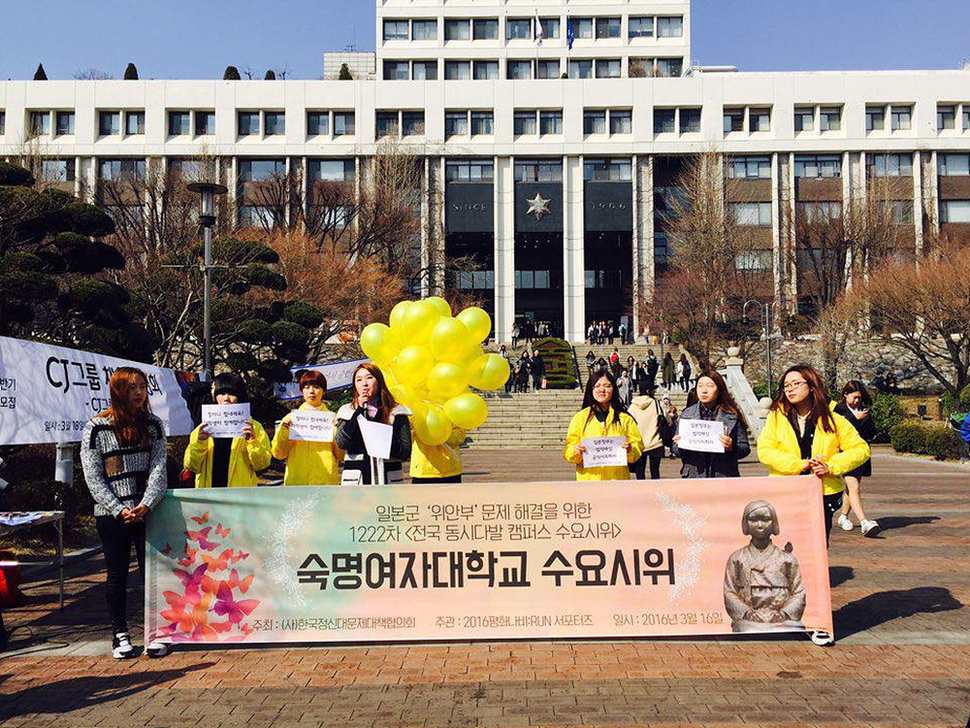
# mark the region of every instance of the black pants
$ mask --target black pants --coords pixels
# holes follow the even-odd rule
[[[462,482],[462,475],[458,473],[458,475],[446,477],[415,477],[411,479],[412,484],[454,484]]]
[[[825,523],[826,535],[826,542],[828,544],[832,526],[832,520],[835,513],[841,510],[843,497],[843,492],[823,496],[823,518]]]
[[[109,516],[98,516],[96,520],[97,530],[101,539],[106,566],[107,605],[113,633],[127,632],[127,599],[126,594],[132,546],[134,544],[139,569],[144,573],[145,547],[145,523],[126,524],[122,519]]]
[[[645,453],[629,467],[638,480],[645,480],[647,462],[649,462],[651,480],[656,480],[660,479],[660,466],[664,450],[664,447],[659,447]]]

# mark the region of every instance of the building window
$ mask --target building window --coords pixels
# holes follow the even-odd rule
[[[940,202],[940,223],[970,223],[970,200],[947,200]]]
[[[385,61],[383,65],[383,76],[385,80],[407,80],[409,76],[409,65],[407,61]]]
[[[469,135],[468,115],[467,111],[445,111],[445,139],[455,136],[465,136]]]
[[[31,111],[29,118],[29,130],[31,135],[49,135],[50,131],[50,111]]]
[[[951,130],[955,130],[956,126],[956,107],[952,105],[946,106],[938,106],[937,113],[937,125],[938,131]]]
[[[354,160],[309,159],[307,165],[309,178],[314,181],[326,181],[341,182],[352,181],[355,176]]]
[[[686,133],[699,133],[701,130],[701,109],[695,108],[681,108],[680,113],[679,130],[681,134]]]
[[[885,115],[886,111],[884,106],[866,106],[866,132],[883,131],[885,128]]]
[[[870,177],[912,177],[912,155],[908,153],[882,153],[880,154],[872,154],[867,157],[867,170]]]
[[[584,113],[584,135],[603,134],[607,134],[607,114],[606,110],[586,110]]]
[[[753,108],[749,110],[749,123],[751,132],[770,132],[770,124],[771,112],[769,108]]]
[[[524,80],[532,78],[532,62],[527,60],[509,60],[507,63],[507,76],[509,79]]]
[[[144,135],[145,131],[145,115],[144,111],[127,111],[125,114],[125,135]]]
[[[99,179],[106,181],[141,181],[145,179],[146,164],[144,159],[101,159],[99,162]]]
[[[121,113],[118,111],[101,111],[99,114],[99,136],[112,136],[120,134],[121,126]]]
[[[910,225],[914,223],[913,214],[913,200],[888,200],[883,202],[885,214],[890,218],[895,225]]]
[[[75,113],[71,111],[58,111],[56,114],[56,131],[58,136],[71,135],[75,134]]]
[[[970,104],[963,106],[962,116],[963,120],[962,127],[964,131],[970,130]],[[0,117],[2,117],[2,112],[0,112]]]
[[[539,22],[540,22],[542,28],[543,34],[546,39],[558,39],[560,36],[560,22],[559,18],[541,18]]]
[[[842,157],[835,155],[816,155],[814,156],[796,156],[794,170],[796,178],[814,179],[819,178],[841,178]]]
[[[744,129],[744,120],[745,112],[744,108],[737,108],[731,109],[725,108],[723,115],[723,130],[725,134],[736,132],[742,132]]]
[[[742,156],[738,157],[732,157],[727,160],[727,177],[730,179],[769,179],[771,176],[771,159],[768,157],[749,157]]]
[[[329,112],[311,111],[307,113],[307,127],[308,135],[313,136],[329,136]]]
[[[800,216],[803,221],[809,224],[827,224],[841,217],[842,211],[842,207],[840,202],[833,201],[822,202],[797,203],[796,213]]]
[[[489,182],[493,180],[493,162],[490,160],[462,160],[458,161],[450,161],[446,162],[446,181],[472,182]]]
[[[891,131],[898,131],[911,130],[912,116],[912,106],[891,106]]]
[[[539,118],[540,124],[539,126],[541,135],[561,135],[563,132],[563,115],[562,110],[545,110],[539,112]]]
[[[260,116],[259,112],[241,111],[237,113],[238,125],[238,135],[243,136],[258,135],[260,132]]]
[[[417,41],[437,40],[437,20],[413,20],[411,26],[412,40]]]
[[[516,182],[562,182],[562,164],[560,160],[539,160],[527,160],[517,161],[514,166],[514,176]]]
[[[445,80],[470,80],[470,61],[445,61]]]
[[[609,111],[609,116],[610,134],[628,134],[632,133],[632,110],[626,109],[614,109]]]
[[[499,80],[499,65],[498,61],[474,61],[473,67],[475,80]]]
[[[376,112],[376,133],[377,137],[394,137],[399,136],[399,116],[398,112],[385,112]]]
[[[585,18],[576,18],[572,19],[573,31],[576,39],[593,39],[593,19],[587,17]]]
[[[438,65],[437,61],[414,61],[412,64],[412,80],[437,80],[438,76]]]
[[[557,58],[552,60],[536,60],[536,78],[541,79],[558,79],[560,76],[560,64]]]
[[[632,181],[632,165],[630,159],[607,159],[585,159],[584,164],[584,181]]]
[[[841,118],[842,112],[841,107],[821,107],[819,121],[820,132],[833,131],[837,131],[841,130]]]
[[[498,40],[499,36],[499,24],[497,19],[475,19],[473,22],[473,40]]]
[[[620,59],[597,59],[595,64],[596,78],[619,78],[621,74],[621,63]]]
[[[242,227],[259,227],[270,228],[274,227],[274,216],[272,206],[250,205],[242,205],[239,209],[239,222]]]
[[[525,40],[530,40],[532,37],[531,19],[508,19],[506,22],[506,36],[507,40],[514,40],[518,39]]]
[[[678,16],[676,17],[657,17],[657,38],[674,37],[683,37],[683,18]]]
[[[74,181],[75,177],[73,160],[53,159],[43,159],[41,165],[41,175],[44,180],[50,182],[69,182]]]
[[[278,135],[285,135],[285,116],[284,112],[265,112],[265,136]]]
[[[459,40],[470,41],[470,24],[468,19],[445,19],[445,41]]]
[[[655,134],[668,133],[674,133],[676,130],[676,109],[654,109],[654,130]]]
[[[773,268],[773,251],[769,250],[748,250],[740,253],[736,256],[735,265],[736,270],[756,272],[771,271]]]
[[[190,133],[189,122],[189,112],[185,111],[168,111],[168,135],[173,136],[187,135]]]
[[[494,135],[494,115],[492,111],[471,111],[471,132],[473,136],[480,135]]]
[[[659,58],[657,61],[657,75],[660,77],[681,77],[683,70],[683,60],[680,58]]]
[[[245,159],[239,161],[239,179],[244,182],[259,181],[269,180],[285,174],[286,170],[286,164],[284,159]]]
[[[600,17],[595,19],[596,39],[620,38],[621,32],[621,19],[618,17]]]
[[[201,136],[211,135],[215,134],[215,111],[195,111],[195,131],[196,135]]]
[[[815,110],[814,107],[796,107],[794,114],[794,124],[795,132],[804,132],[813,131],[814,127]]]
[[[571,79],[589,79],[593,77],[593,60],[570,60],[568,64],[568,77]]]
[[[939,160],[940,176],[970,176],[970,154],[939,154]]]
[[[628,38],[649,38],[653,36],[653,28],[654,26],[652,17],[629,17]]]
[[[732,218],[737,225],[766,227],[771,225],[772,211],[772,206],[770,202],[747,202],[743,203],[731,203],[729,208]]]
[[[5,135],[5,111],[0,110],[0,136]]]
[[[401,125],[403,136],[423,136],[425,132],[425,119],[423,111],[404,111],[402,114]]]
[[[354,112],[335,112],[333,116],[334,122],[334,136],[351,136],[355,135],[355,116]]]
[[[408,40],[408,20],[384,20],[384,30],[383,37],[384,41],[401,40]]]
[[[536,135],[537,131],[536,118],[536,111],[514,111],[514,126],[513,131],[516,136],[531,135]]]

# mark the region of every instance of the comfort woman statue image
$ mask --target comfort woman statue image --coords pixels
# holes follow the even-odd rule
[[[724,597],[726,610],[731,619],[733,632],[756,632],[798,629],[805,627],[800,620],[807,604],[798,560],[792,555],[772,544],[771,535],[779,535],[779,521],[774,507],[765,500],[756,500],[745,507],[742,519],[742,533],[751,537],[749,544],[731,554],[726,565],[724,585]]]

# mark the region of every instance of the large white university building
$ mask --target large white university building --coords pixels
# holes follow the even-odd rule
[[[442,271],[427,285],[472,289],[492,310],[498,340],[508,340],[514,322],[529,319],[574,342],[582,341],[589,321],[629,318],[638,333],[645,329],[641,305],[663,281],[667,249],[662,200],[690,154],[717,149],[729,156],[728,173],[744,186],[737,218],[759,228],[763,249],[737,263],[763,273],[769,294],[794,306],[802,299],[797,246],[781,221],[801,203],[838,208],[852,189],[875,177],[891,177],[894,212],[910,254],[918,254],[930,229],[970,230],[970,71],[759,73],[700,67],[690,61],[690,3],[658,0],[377,0],[376,79],[262,81],[189,80],[0,82],[0,156],[17,156],[28,138],[42,141],[48,170],[80,195],[97,202],[100,183],[198,154],[201,147],[217,157],[243,222],[261,214],[246,196],[246,184],[282,170],[301,170],[305,179],[355,179],[386,138],[398,138],[424,158],[422,214],[439,224],[424,225],[422,253],[477,260],[479,270],[454,276]]]

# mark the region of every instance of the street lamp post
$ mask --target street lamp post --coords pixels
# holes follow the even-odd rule
[[[201,267],[204,277],[203,308],[203,349],[204,369],[206,380],[210,382],[212,378],[211,345],[211,277],[213,268],[212,255],[212,228],[216,222],[214,196],[224,194],[229,190],[224,185],[205,182],[196,182],[186,185],[190,191],[200,194],[201,200],[201,212],[199,218],[199,223],[204,232],[204,261]]]
[[[771,341],[772,333],[774,328],[775,308],[779,303],[775,301],[768,303],[764,303],[756,299],[751,299],[745,302],[742,311],[742,318],[747,319],[747,309],[749,305],[753,304],[757,306],[761,309],[762,317],[762,328],[766,349],[766,381],[770,397],[772,390],[772,362]]]

